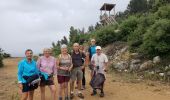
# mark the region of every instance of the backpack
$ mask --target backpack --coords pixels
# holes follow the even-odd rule
[[[97,74],[93,76],[90,82],[90,86],[94,89],[102,89],[102,85],[103,85],[105,81],[105,77],[104,74],[100,73],[97,73]]]

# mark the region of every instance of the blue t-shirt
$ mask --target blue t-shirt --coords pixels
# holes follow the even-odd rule
[[[31,62],[28,62],[26,58],[22,60],[21,60],[18,65],[18,82],[21,83],[26,83],[26,80],[22,77],[25,76],[30,76],[36,74],[40,73],[39,72],[38,69],[36,65],[36,63],[33,59]]]
[[[91,60],[92,56],[96,53],[96,45],[92,46],[89,48],[90,58]]]

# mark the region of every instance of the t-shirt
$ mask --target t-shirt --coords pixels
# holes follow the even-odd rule
[[[103,71],[104,67],[104,63],[107,63],[108,61],[108,59],[106,55],[102,53],[100,55],[94,54],[92,57],[91,62],[95,64],[96,66],[100,66],[99,67],[98,71],[96,67],[94,70],[95,70],[99,73],[103,73],[104,75],[104,69]]]
[[[91,60],[92,56],[96,53],[96,46],[94,45],[95,46],[90,46],[88,52],[89,50],[89,54]]]
[[[83,59],[85,58],[85,54],[83,52],[79,52],[77,55],[74,51],[71,56],[72,58],[72,60],[73,68],[78,67],[84,66],[82,65],[84,64]]]
[[[59,66],[66,67],[71,67],[72,61],[71,63],[72,60],[70,55],[69,54],[67,58],[64,58],[61,53],[59,56]],[[57,71],[57,75],[65,76],[69,76],[71,74],[69,73],[71,72],[60,69],[58,69]]]
[[[48,57],[42,56],[38,59],[37,64],[37,66],[40,71],[46,73],[50,75],[51,74],[56,74],[56,59],[55,58],[51,56],[47,58]]]

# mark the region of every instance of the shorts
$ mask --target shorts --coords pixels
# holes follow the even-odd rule
[[[83,73],[81,67],[75,67],[77,68],[73,68],[71,72],[71,80],[74,81],[77,79],[77,81],[81,81],[83,78]]]
[[[61,84],[67,82],[69,82],[70,78],[69,76],[65,76],[57,75],[58,83]]]
[[[49,79],[47,80],[41,80],[40,85],[40,86],[44,86],[49,85],[47,86],[51,85],[54,85],[54,83],[53,79]],[[52,78],[53,78],[53,77],[52,76]]]
[[[27,84],[29,83],[22,83],[23,87],[22,92],[26,92],[33,91],[38,88],[38,84],[32,85]]]

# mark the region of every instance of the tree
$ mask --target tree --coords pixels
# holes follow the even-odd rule
[[[88,31],[89,33],[94,31],[95,29],[93,25],[91,25],[88,27]]]
[[[65,35],[61,41],[61,44],[66,44],[67,46],[68,43],[68,41]]]
[[[76,35],[78,35],[78,30],[76,29],[72,26],[70,28],[70,33],[69,38],[71,43],[73,43],[73,42],[75,39]]]
[[[3,67],[3,51],[0,47],[0,67]]]
[[[139,13],[147,11],[147,0],[131,0],[127,8],[128,12],[131,14]]]

